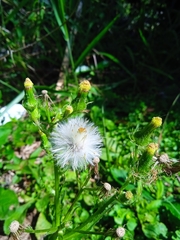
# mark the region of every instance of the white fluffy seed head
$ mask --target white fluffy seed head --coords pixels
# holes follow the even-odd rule
[[[125,229],[122,227],[118,227],[116,230],[116,232],[117,236],[121,238],[122,237],[125,235]]]
[[[104,187],[106,191],[111,191],[111,185],[108,183],[104,183]]]
[[[102,140],[97,128],[91,123],[83,118],[77,117],[75,118],[71,118],[64,122],[57,124],[50,135],[50,139],[52,146],[51,150],[56,160],[58,165],[62,168],[69,166],[74,170],[80,170],[85,169],[87,165],[94,165],[93,159],[100,156],[101,150]]]
[[[16,233],[18,230],[20,226],[20,223],[19,222],[15,220],[15,221],[12,222],[9,227],[11,233]]]

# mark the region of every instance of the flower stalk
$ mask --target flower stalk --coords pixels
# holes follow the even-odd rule
[[[145,127],[141,130],[136,132],[134,135],[134,139],[137,144],[143,146],[147,145],[149,143],[150,137],[152,133],[154,130],[162,125],[162,119],[159,117],[153,117],[150,123]]]
[[[141,173],[142,172],[146,173],[144,172],[149,172],[151,164],[152,164],[152,160],[155,153],[158,148],[158,144],[152,143],[150,143],[146,148],[139,160],[139,164],[138,171]]]

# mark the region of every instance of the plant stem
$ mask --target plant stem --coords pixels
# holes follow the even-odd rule
[[[78,238],[82,231],[89,231],[92,227],[93,226],[105,215],[105,213],[109,211],[115,203],[117,198],[118,193],[116,193],[116,194],[109,198],[109,199],[99,206],[98,210],[92,215],[94,216],[89,217],[88,220],[87,220],[79,226],[79,227],[69,231],[67,234],[65,234],[63,239],[66,240],[75,239],[76,236],[76,239],[81,239],[79,238]]]
[[[74,201],[68,211],[65,217],[64,218],[63,222],[65,223],[65,221],[67,221],[72,212],[75,205],[84,189],[84,188],[87,184],[90,178],[90,173],[87,178],[79,191],[74,200]]]
[[[55,196],[54,201],[55,213],[55,217],[54,224],[52,224],[56,226],[54,227],[59,227],[60,223],[60,209],[59,194],[59,182],[60,178],[59,174],[59,170],[55,163],[54,162],[54,166],[55,182]]]

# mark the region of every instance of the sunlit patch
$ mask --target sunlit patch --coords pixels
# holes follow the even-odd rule
[[[86,132],[86,128],[82,128],[82,127],[78,129],[78,133],[81,133]]]

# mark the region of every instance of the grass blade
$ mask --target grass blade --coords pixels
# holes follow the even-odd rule
[[[92,40],[81,54],[75,63],[75,68],[77,68],[83,61],[87,55],[92,49],[100,40],[111,27],[119,17],[121,15],[117,15],[102,31]]]

